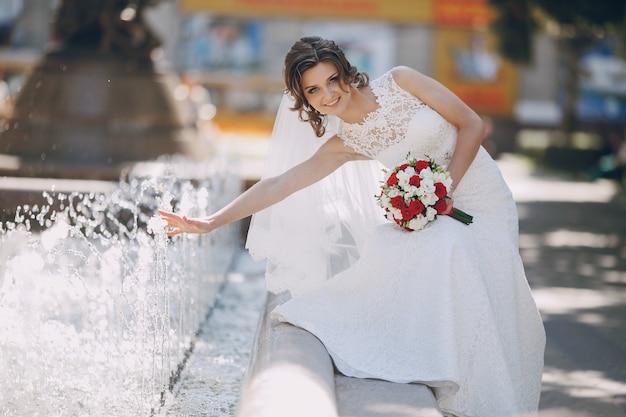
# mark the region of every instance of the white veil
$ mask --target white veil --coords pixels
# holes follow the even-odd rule
[[[266,282],[267,290],[276,294],[288,291],[293,295],[305,293],[350,266],[357,260],[364,241],[373,228],[384,222],[383,211],[376,205],[375,195],[380,192],[380,181],[382,177],[382,166],[375,161],[349,162],[321,181],[295,193],[279,203],[254,215],[248,234],[246,247],[254,259],[267,258]],[[339,120],[329,117],[326,136],[317,139],[310,124],[299,120],[297,112],[289,109],[293,106],[293,98],[288,94],[284,94],[275,122],[265,168],[262,179],[278,175],[312,156],[327,139],[334,135]]]

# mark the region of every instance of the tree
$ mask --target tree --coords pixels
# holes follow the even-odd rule
[[[500,54],[514,62],[524,64],[531,62],[533,35],[540,29],[554,35],[560,44],[560,49],[566,62],[564,77],[564,88],[566,95],[563,114],[562,127],[567,132],[573,131],[578,126],[577,109],[579,80],[582,74],[580,63],[581,58],[586,49],[597,40],[608,36],[618,37],[624,46],[626,39],[626,0],[489,0],[490,4],[494,7],[498,15],[494,21],[492,27],[499,40]]]

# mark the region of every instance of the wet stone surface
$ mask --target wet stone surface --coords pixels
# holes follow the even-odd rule
[[[171,417],[226,417],[235,415],[240,389],[248,365],[259,317],[265,303],[265,286],[263,278],[264,266],[251,261],[244,252],[240,257],[234,272],[229,275],[224,288],[209,319],[203,324],[199,337],[195,344],[193,352],[185,366],[178,384],[159,415]]]

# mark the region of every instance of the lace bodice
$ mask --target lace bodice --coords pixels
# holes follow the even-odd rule
[[[371,87],[379,105],[378,109],[368,114],[362,123],[352,123],[340,122],[337,133],[342,140],[358,152],[377,160],[390,168],[406,158],[408,151],[415,157],[427,155],[435,159],[438,163],[446,165],[450,160],[456,139],[456,127],[450,123],[429,106],[396,84],[392,70],[371,82]]]

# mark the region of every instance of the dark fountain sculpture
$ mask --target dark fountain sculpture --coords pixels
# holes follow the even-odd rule
[[[144,9],[164,0],[62,0],[54,18],[52,43],[56,46],[46,53],[31,73],[16,100],[13,112],[0,134],[0,153],[19,159],[19,169],[2,175],[91,179],[118,179],[122,168],[132,162],[150,160],[164,154],[191,154],[193,145],[193,120],[173,97],[172,89],[179,81],[174,74],[156,68],[151,56],[160,43],[143,18]]]

